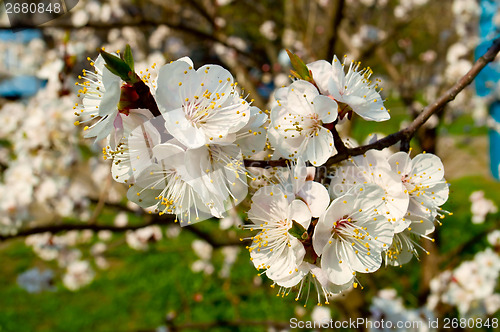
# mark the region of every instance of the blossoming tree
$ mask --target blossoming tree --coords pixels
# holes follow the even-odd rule
[[[304,317],[304,306],[329,304],[310,313],[315,322],[335,317],[423,321],[456,313],[462,317],[488,317],[498,311],[499,243],[495,224],[479,234],[455,226],[456,217],[439,227],[458,191],[444,179],[451,177],[445,155],[454,149],[437,149],[439,126],[472,109],[476,123],[491,122],[480,110],[488,101],[476,99],[467,87],[498,54],[500,43],[492,37],[485,41],[492,47],[473,62],[471,53],[477,43],[473,26],[479,10],[475,1],[460,0],[449,2],[365,0],[347,1],[174,1],[168,2],[80,0],[80,6],[40,30],[56,45],[35,38],[23,51],[13,42],[0,43],[0,51],[7,53],[0,67],[0,80],[15,73],[34,73],[48,85],[27,101],[0,101],[0,242],[23,237],[39,258],[53,262],[64,275],[35,268],[20,274],[16,282],[29,292],[58,291],[57,279],[71,292],[83,288],[116,265],[110,252],[125,243],[146,261],[158,247],[180,239],[165,255],[166,262],[187,248],[197,259],[185,269],[212,276],[218,290],[226,291],[227,283],[220,285],[215,274],[227,281],[232,273],[239,276],[249,267],[247,288],[269,283],[274,294],[292,299],[279,302],[288,308],[297,300],[294,315]],[[480,193],[471,194],[473,223],[490,225],[498,209]],[[280,327],[289,325],[274,321],[226,320],[218,318],[213,322],[190,327],[202,329],[218,325],[237,326],[252,324]],[[440,256],[437,251],[444,234],[468,233],[470,238]],[[182,329],[182,318],[169,311],[166,320],[167,328]],[[189,280],[179,267],[166,266],[162,271]],[[477,243],[488,234],[489,249],[476,253]],[[194,286],[192,302],[199,306],[205,294]],[[360,128],[371,136],[364,142],[353,133]],[[276,304],[266,295],[266,306]],[[12,59],[18,59],[20,64],[12,67]]]

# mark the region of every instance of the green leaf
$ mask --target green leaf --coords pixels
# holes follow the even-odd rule
[[[130,68],[133,72],[134,70],[134,60],[132,55],[131,48],[129,44],[127,44],[125,50],[124,55],[123,53],[123,58],[125,62]]]
[[[308,234],[306,229],[300,224],[293,220],[292,221],[292,226],[288,231],[290,234],[300,240],[304,240],[308,239]]]
[[[314,79],[313,81],[312,73],[307,67],[303,60],[298,56],[297,55],[292,53],[288,50],[286,50],[287,53],[290,59],[292,65],[295,70],[291,70],[291,74],[297,78],[300,79],[305,80],[309,82],[314,84]]]
[[[104,60],[106,64],[105,65],[112,73],[120,77],[123,81],[127,82],[131,82],[131,78],[129,77],[129,73],[133,71],[127,63],[119,57],[116,56],[102,50],[101,49],[100,53]]]

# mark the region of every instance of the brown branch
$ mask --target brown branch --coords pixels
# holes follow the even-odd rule
[[[119,226],[109,225],[88,224],[80,223],[76,224],[72,223],[66,223],[57,225],[38,226],[21,230],[15,234],[7,235],[0,235],[0,241],[29,236],[31,235],[44,233],[49,232],[54,234],[68,231],[77,230],[90,230],[98,232],[98,231],[107,230],[114,232],[125,232],[129,230],[135,230],[146,227],[152,225],[151,223],[136,225]]]
[[[244,162],[245,167],[267,168],[278,167],[285,167],[287,166],[289,161],[287,159],[273,160],[255,160],[245,159]]]
[[[140,105],[146,109],[150,110],[151,113],[156,117],[162,116],[161,112],[160,112],[155,99],[151,93],[150,88],[142,80],[138,80],[140,81],[134,83],[133,86],[135,90],[139,96],[139,101]]]
[[[204,5],[199,4],[196,0],[187,0],[186,2],[190,4],[215,30],[216,26],[215,21],[214,19],[203,6]]]
[[[16,25],[15,28],[6,26],[0,26],[0,30],[25,29],[36,29],[40,30],[53,29],[60,29],[73,30],[87,28],[107,31],[115,28],[134,27],[142,29],[158,27],[160,25],[165,25],[172,29],[191,34],[201,40],[207,40],[220,43],[253,61],[254,61],[254,54],[239,49],[230,44],[225,40],[220,39],[215,35],[186,25],[181,23],[174,23],[167,21],[134,20],[136,21],[124,22],[118,22],[112,24],[90,23],[80,27],[76,27],[71,24],[65,23],[50,23],[37,26],[27,25]]]
[[[345,145],[336,128],[334,123],[334,125],[328,128],[332,133],[335,147],[337,151],[337,153],[346,153],[348,149]]]
[[[74,230],[90,230],[98,232],[98,231],[107,230],[118,233],[130,230],[135,230],[153,225],[164,225],[171,224],[175,218],[172,216],[167,216],[164,218],[159,218],[153,222],[147,222],[142,224],[121,226],[95,224],[81,223],[66,223],[54,225],[49,225],[37,226],[21,230],[15,234],[7,235],[0,235],[0,241],[29,236],[30,235],[39,234],[49,232],[54,234]]]
[[[97,232],[105,230],[111,231],[117,233],[121,233],[132,230],[135,230],[154,225],[172,225],[175,219],[176,219],[174,215],[166,215],[161,217],[156,214],[150,221],[140,224],[121,226],[83,223],[66,223],[54,225],[49,225],[37,226],[21,230],[15,234],[7,235],[0,235],[0,241],[4,241],[27,236],[49,232],[53,234],[77,230],[77,231],[90,230]],[[237,246],[246,245],[248,241],[241,241],[238,239],[231,239],[227,238],[223,240],[214,238],[211,234],[204,231],[194,225],[190,225],[183,228],[210,244],[212,247],[217,248],[228,246]]]
[[[345,4],[345,0],[340,0],[336,2],[335,15],[332,21],[331,32],[330,39],[329,37],[328,43],[327,54],[326,59],[333,59],[335,52],[335,48],[338,38],[338,32],[340,24],[343,18],[343,11]]]

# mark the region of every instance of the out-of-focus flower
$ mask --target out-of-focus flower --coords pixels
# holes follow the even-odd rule
[[[266,38],[272,41],[274,41],[277,37],[277,35],[275,31],[276,27],[276,23],[274,21],[268,20],[269,21],[265,21],[259,28],[260,33]]]
[[[393,326],[391,330],[400,331],[417,332],[434,331],[429,327],[428,322],[435,317],[430,311],[424,308],[416,309],[407,309],[403,304],[402,299],[398,297],[396,291],[393,289],[383,289],[378,292],[377,296],[373,297],[370,309],[371,315],[370,320],[375,324],[368,330],[373,331],[385,331],[390,322]],[[404,322],[413,323],[397,327],[399,322]],[[379,324],[380,328],[377,328],[375,322],[380,322],[383,320],[386,324]]]
[[[127,243],[132,249],[139,250],[143,250],[143,251],[148,249],[148,244],[152,242],[156,242],[162,239],[162,233],[161,228],[155,225],[138,229],[134,231],[128,231],[126,234],[126,239]]]
[[[359,49],[365,49],[370,47],[374,44],[385,38],[386,32],[381,30],[375,26],[367,25],[362,25],[357,33],[351,36],[351,42],[353,46]]]
[[[484,223],[488,214],[493,214],[498,212],[498,209],[494,202],[486,198],[485,197],[484,191],[475,191],[470,195],[469,199],[471,202],[472,223],[477,224]]]
[[[128,223],[128,217],[127,213],[123,212],[119,212],[116,216],[114,220],[114,225],[118,227],[125,227]]]
[[[91,267],[88,261],[77,261],[72,263],[68,266],[65,274],[63,277],[63,282],[66,287],[71,290],[75,291],[91,283],[95,276],[95,273]]]
[[[493,232],[489,233],[487,237],[488,241],[492,246],[496,247],[500,247],[500,230],[494,230]]]
[[[457,307],[459,312],[462,317],[482,317],[493,314],[498,309],[496,298],[499,296],[495,292],[500,272],[500,256],[490,248],[476,254],[473,260],[462,262],[454,271],[446,271],[432,280],[430,284],[431,288],[432,308],[440,301]]]
[[[191,270],[194,272],[202,272],[207,275],[211,275],[214,271],[214,267],[211,262],[213,248],[210,244],[205,241],[197,239],[192,242],[192,247],[194,252],[200,259],[194,262],[191,266]]]
[[[330,309],[327,307],[319,306],[315,306],[311,314],[311,317],[313,321],[319,324],[328,324],[332,318]]]
[[[218,275],[222,278],[228,278],[230,275],[231,269],[235,262],[236,262],[238,255],[241,251],[240,247],[234,246],[229,246],[222,248],[222,253],[224,256],[224,262],[222,267]]]

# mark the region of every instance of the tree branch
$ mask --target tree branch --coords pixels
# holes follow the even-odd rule
[[[21,230],[15,234],[5,235],[0,235],[0,241],[2,241],[37,234],[49,232],[54,234],[74,230],[90,230],[98,232],[98,231],[107,230],[118,233],[130,230],[135,230],[153,225],[164,225],[171,224],[176,217],[168,215],[166,217],[157,219],[151,222],[147,222],[142,224],[121,226],[83,223],[66,223],[54,225],[49,225],[37,226]]]
[[[156,21],[142,20],[143,19],[129,22],[119,22],[111,24],[105,23],[89,23],[80,27],[76,27],[71,24],[65,23],[49,23],[38,26],[26,25],[16,25],[15,29],[35,29],[39,30],[52,29],[64,29],[71,30],[87,28],[107,31],[115,28],[136,27],[141,29],[158,27],[160,25],[165,25],[172,29],[191,34],[201,40],[207,40],[220,43],[225,46],[236,51],[239,54],[244,56],[253,61],[254,59],[253,54],[239,49],[230,44],[225,40],[219,38],[213,34],[191,27],[181,23],[173,23],[169,21]],[[0,26],[0,30],[11,30],[15,28],[12,27],[4,26]]]
[[[328,128],[332,132],[334,143],[336,149],[339,154],[344,153],[346,153],[348,149],[345,145],[336,128],[334,123],[334,125]]]
[[[141,224],[121,226],[83,223],[66,223],[54,225],[49,225],[37,226],[18,231],[18,233],[9,235],[0,235],[0,241],[4,241],[16,238],[25,237],[31,235],[49,232],[53,234],[77,230],[77,231],[90,230],[97,232],[105,230],[111,231],[117,233],[121,233],[132,230],[135,230],[154,225],[169,225],[173,224],[176,218],[175,215],[170,215],[160,216],[156,215],[150,220]],[[218,248],[228,246],[237,246],[246,245],[248,241],[241,241],[238,239],[233,239],[227,238],[223,240],[214,238],[211,234],[202,230],[193,224],[182,228],[192,233],[205,241],[215,248]]]
[[[335,53],[335,49],[336,43],[338,39],[338,33],[339,27],[343,17],[343,11],[345,4],[345,0],[340,0],[336,2],[335,15],[332,21],[331,29],[331,33],[330,37],[328,41],[328,46],[326,59],[333,59],[333,57]]]

